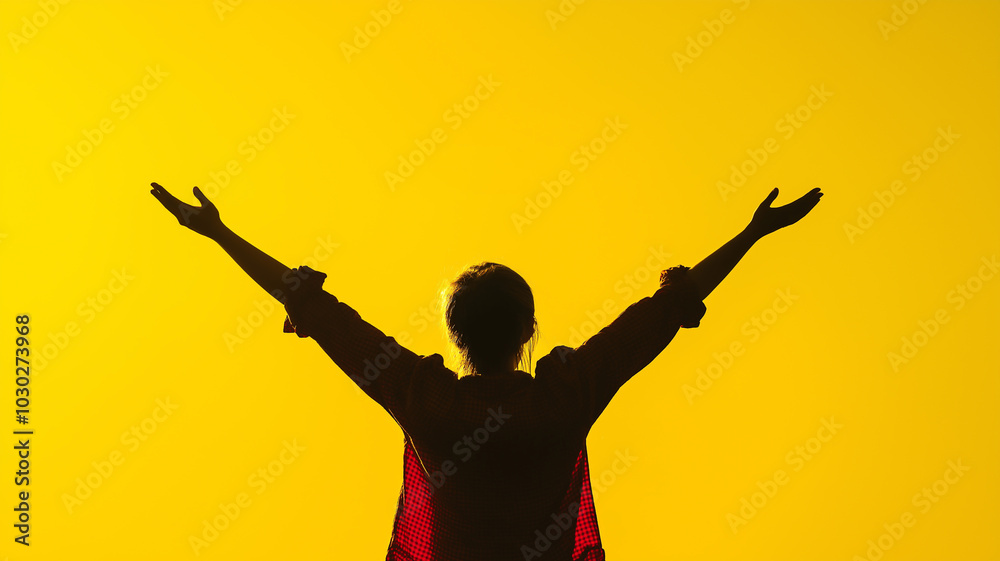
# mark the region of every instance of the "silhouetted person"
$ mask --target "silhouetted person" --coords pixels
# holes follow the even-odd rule
[[[576,349],[559,346],[536,362],[535,377],[517,367],[530,364],[530,350],[538,336],[532,292],[522,277],[503,265],[486,262],[470,267],[451,284],[444,312],[451,340],[463,354],[466,377],[444,367],[442,354],[416,355],[362,319],[355,310],[321,288],[326,275],[303,266],[292,270],[249,244],[221,222],[217,208],[195,187],[201,207],[187,205],[153,182],[152,194],[185,226],[216,241],[264,289],[286,306],[285,331],[312,338],[365,393],[387,410],[404,431],[404,479],[386,560],[395,561],[604,560],[590,483],[586,443],[588,431],[621,386],[656,357],[681,328],[697,327],[706,309],[702,301],[722,281],[754,243],[766,235],[800,220],[823,196],[818,187],[786,206],[770,208],[779,191],[774,189],[755,212],[747,228],[691,269],[678,265],[662,272],[660,289],[630,305],[615,320]]]

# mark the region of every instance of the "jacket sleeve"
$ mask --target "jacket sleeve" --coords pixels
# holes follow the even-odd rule
[[[571,394],[557,399],[578,412],[581,421],[588,427],[594,423],[623,384],[653,361],[666,347],[681,328],[693,328],[699,326],[706,309],[687,276],[688,267],[678,266],[662,271],[661,286],[652,296],[645,297],[627,307],[618,317],[576,349],[561,345],[537,362],[536,377],[549,378]]]
[[[292,281],[285,306],[286,315],[284,331],[296,333],[300,337],[311,337],[344,373],[348,375],[361,390],[388,411],[404,429],[415,408],[426,405],[440,407],[453,391],[451,371],[444,368],[441,355],[421,356],[398,344],[396,340],[362,319],[358,312],[321,288],[326,274],[303,266],[292,270],[299,282]],[[434,402],[414,398],[417,396],[435,396]]]

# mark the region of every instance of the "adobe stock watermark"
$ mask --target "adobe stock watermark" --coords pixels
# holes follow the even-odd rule
[[[213,0],[212,5],[220,21],[224,21],[226,16],[230,13],[234,12],[236,8],[242,5],[244,0]]]
[[[125,450],[117,449],[113,450],[104,458],[91,462],[93,470],[84,476],[76,478],[76,487],[72,493],[62,493],[62,502],[70,515],[88,499],[107,481],[126,460],[129,454],[137,451],[152,435],[156,433],[162,424],[170,418],[179,407],[168,397],[155,399],[156,405],[150,414],[138,423],[132,426],[121,434],[120,441]]]
[[[685,64],[691,64],[699,57],[721,36],[726,26],[734,23],[736,19],[735,13],[728,8],[722,10],[717,18],[709,20],[702,20],[702,24],[705,29],[687,37],[685,49],[681,52],[677,50],[673,52],[672,58],[679,72],[683,72]],[[738,5],[741,12],[749,6],[750,0],[731,0]]]
[[[258,328],[265,324],[279,306],[275,298],[269,296],[254,301],[254,308],[245,315],[237,318],[234,332],[227,331],[221,335],[228,351],[232,354],[255,333]],[[333,250],[339,248],[341,244],[332,242],[331,235],[324,237],[316,237],[317,243],[309,255],[295,262],[315,270],[332,255]]]
[[[917,323],[917,329],[909,335],[905,335],[900,338],[901,343],[897,349],[887,353],[887,358],[894,373],[898,373],[902,367],[910,362],[941,330],[943,325],[947,324],[952,318],[947,307],[941,306],[927,319],[920,319]],[[945,295],[945,301],[951,305],[951,311],[956,312],[964,308],[983,288],[986,282],[992,280],[1000,269],[1000,262],[995,254],[989,257],[982,257],[976,274],[970,276],[963,282],[957,285]]]
[[[432,323],[440,323],[444,320],[443,312],[444,300],[443,296],[439,294],[430,300],[424,305],[420,306],[408,316],[408,325],[416,330],[417,335],[422,333],[428,329]],[[394,338],[397,343],[404,347],[408,346],[412,341],[413,334],[409,329],[404,329],[397,332]]]
[[[577,7],[583,4],[587,0],[560,0],[555,10],[551,9],[547,9],[544,15],[552,30],[556,30],[558,24],[566,22],[570,16],[576,13]]]
[[[348,376],[355,382],[356,388],[356,393],[367,393],[367,388],[373,384],[383,372],[387,371],[395,359],[401,355],[402,349],[394,337],[387,337],[385,341],[381,342],[379,346],[381,350],[372,357],[363,359],[363,366],[361,374],[353,373],[348,373]]]
[[[30,40],[36,37],[40,30],[46,27],[50,22],[60,11],[62,6],[67,5],[70,0],[38,0],[37,4],[39,9],[33,13],[30,17],[26,16],[22,17],[20,22],[19,33],[13,32],[8,32],[8,39],[15,54],[19,52],[21,47],[28,44]]]
[[[405,347],[412,341],[412,333],[408,330],[401,330],[392,339],[392,343],[385,341],[379,346],[382,350],[370,359],[365,359],[363,371],[361,376],[350,376],[356,383],[355,392],[359,395],[363,393],[362,388],[366,387],[376,380],[381,373],[389,367],[393,359],[397,358],[401,352],[400,346]],[[443,318],[443,300],[440,296],[436,296],[425,305],[421,306],[408,317],[409,325],[415,327],[418,334],[426,330],[432,322],[440,322]]]
[[[37,372],[41,372],[67,348],[74,338],[78,337],[82,332],[82,327],[89,324],[115,300],[136,277],[128,274],[126,268],[112,270],[110,280],[94,294],[87,297],[76,306],[75,310],[80,319],[76,321],[69,321],[60,329],[46,334],[46,341],[36,348],[33,367]]]
[[[443,127],[437,127],[431,131],[428,137],[415,139],[413,144],[417,147],[406,155],[398,155],[398,164],[395,171],[389,170],[385,171],[384,177],[391,192],[396,192],[396,186],[412,176],[417,168],[424,164],[440,145],[449,138]],[[480,76],[472,94],[467,95],[461,102],[455,103],[442,114],[443,121],[450,126],[452,131],[458,130],[474,112],[480,108],[481,103],[492,97],[496,90],[502,83],[495,81],[492,74],[485,76]]]
[[[762,510],[776,495],[779,489],[790,482],[789,473],[784,469],[778,469],[770,476],[763,481],[757,480],[756,485],[757,489],[749,495],[749,499],[745,496],[740,498],[740,507],[735,513],[727,512],[725,517],[734,535]],[[824,447],[844,426],[836,422],[834,417],[821,419],[821,425],[814,436],[810,437],[801,445],[797,445],[785,454],[785,462],[792,472],[798,472],[804,468],[807,463],[817,456]]]
[[[452,449],[452,454],[462,463],[466,463],[490,440],[491,436],[502,428],[512,415],[503,411],[503,406],[499,406],[495,409],[490,408],[482,426],[477,428],[454,443]],[[432,495],[444,486],[448,478],[456,474],[461,464],[451,459],[441,461],[440,469],[434,469],[428,473],[426,490],[428,495]]]
[[[856,554],[852,557],[852,561],[879,561],[885,553],[897,544],[917,522],[917,514],[910,510],[905,510],[898,517],[883,524],[884,532],[874,539],[867,540],[867,548],[863,556]],[[920,514],[925,514],[947,494],[956,483],[970,470],[969,466],[963,464],[961,458],[948,461],[942,477],[913,495],[911,502]]]
[[[543,210],[548,208],[563,192],[564,188],[572,184],[575,178],[571,169],[564,169],[559,172],[554,180],[543,180],[541,189],[532,197],[524,197],[525,205],[523,213],[511,213],[511,219],[518,234],[522,233],[525,227],[531,224],[541,216]],[[621,122],[619,116],[604,119],[605,125],[599,134],[586,144],[580,145],[570,156],[569,161],[575,168],[577,173],[582,173],[621,136],[622,132],[627,129],[628,125]]]
[[[638,456],[633,456],[626,447],[625,451],[619,450],[615,450],[615,459],[611,461],[611,466],[603,470],[595,476],[591,473],[591,483],[593,495],[596,498],[605,492],[618,481],[619,477],[625,474],[639,458]]]
[[[443,319],[445,299],[439,294],[422,306],[408,316],[408,324],[416,329],[417,334],[423,333],[432,323],[439,323]],[[402,345],[407,345],[409,341],[410,335],[408,331],[401,331],[398,338]]]
[[[543,557],[543,554],[549,550],[554,542],[558,541],[566,532],[575,527],[580,507],[579,502],[571,501],[563,511],[549,515],[553,522],[543,529],[535,529],[535,541],[530,545],[522,544],[520,549],[522,556],[525,561]]]
[[[385,340],[379,343],[380,350],[373,356],[363,360],[360,375],[356,373],[347,373],[355,384],[355,394],[367,393],[367,389],[384,372],[390,368],[394,360],[402,354],[402,348],[410,344],[412,335],[408,330],[402,330],[394,337],[387,336]],[[431,310],[440,311],[443,303],[439,295],[409,316],[409,323],[418,327],[417,332],[423,332],[435,318],[431,316]],[[439,322],[443,317],[436,318]]]
[[[352,63],[352,58],[360,54],[366,47],[370,45],[372,40],[382,32],[404,8],[403,3],[399,0],[389,0],[384,8],[369,11],[371,18],[360,26],[355,26],[351,42],[341,41],[339,46],[348,63]]]
[[[613,287],[615,293],[621,296],[617,298],[606,298],[599,308],[589,309],[585,312],[587,318],[577,326],[571,327],[568,342],[570,347],[577,348],[616,318],[627,306],[632,304],[635,292],[651,279],[659,277],[659,272],[667,266],[667,261],[672,254],[663,250],[663,245],[657,247],[651,246],[646,250],[649,254],[641,265],[630,271],[614,282]],[[560,352],[560,356],[565,362],[565,356]]]
[[[253,498],[249,490],[237,493],[232,502],[218,503],[218,513],[202,520],[200,533],[188,535],[188,541],[196,557],[218,540],[222,532],[228,529],[253,502]],[[246,478],[246,485],[257,495],[261,495],[285,473],[287,467],[294,463],[307,448],[297,444],[297,440],[293,438],[291,442],[283,441],[283,447],[276,457],[264,466],[257,469]]]
[[[271,115],[266,125],[262,126],[253,134],[249,135],[238,145],[236,150],[242,157],[243,164],[237,159],[230,159],[221,170],[210,170],[209,175],[210,181],[204,183],[200,189],[208,198],[216,198],[222,190],[228,187],[234,178],[240,175],[244,170],[243,166],[252,162],[275,141],[276,136],[287,128],[288,124],[297,116],[289,112],[287,106],[283,106],[280,110],[276,107],[272,108]]]
[[[61,183],[66,175],[74,171],[82,164],[84,159],[93,153],[95,149],[105,141],[108,135],[114,132],[116,126],[111,117],[105,117],[99,121],[96,127],[92,129],[85,128],[81,132],[83,139],[73,144],[64,145],[66,154],[61,160],[57,159],[52,161],[52,167],[57,179]],[[152,66],[146,66],[146,72],[137,85],[119,96],[111,103],[110,108],[111,113],[117,115],[119,122],[127,119],[132,113],[148,97],[150,92],[157,89],[169,74],[161,70],[159,64]]]
[[[888,190],[877,190],[873,192],[874,201],[870,202],[866,206],[857,208],[857,218],[853,221],[844,221],[843,228],[849,242],[853,244],[859,236],[868,231],[874,224],[877,219],[883,216],[888,209],[892,207],[900,196],[906,193],[907,187],[901,179],[895,179],[890,184]],[[937,135],[928,147],[906,161],[902,166],[902,173],[910,177],[911,184],[917,182],[929,168],[940,159],[941,154],[949,150],[960,135],[953,133],[951,126],[937,128]]]
[[[707,367],[698,369],[693,384],[682,384],[681,389],[689,404],[693,406],[695,397],[700,397],[735,364],[736,359],[744,355],[746,350],[746,346],[741,338],[731,342],[723,353],[713,352],[713,360]],[[800,296],[792,293],[790,288],[775,290],[777,296],[770,305],[747,321],[741,327],[741,332],[746,338],[746,344],[752,344],[758,341],[777,321],[780,316],[786,313]]]
[[[760,148],[750,148],[746,150],[748,157],[739,164],[730,166],[731,173],[727,181],[716,181],[716,187],[724,203],[768,162],[770,156],[776,153],[781,148],[779,141],[773,137],[768,137]],[[783,133],[782,139],[788,140],[825,105],[834,94],[825,88],[825,83],[818,86],[811,86],[808,98],[792,112],[787,113],[781,118],[777,120],[774,126],[776,132]]]
[[[915,15],[921,6],[925,4],[928,0],[904,0],[901,6],[893,4],[891,14],[887,20],[879,19],[877,23],[879,30],[886,41],[890,39],[890,33],[898,32],[902,26],[908,22],[910,17]]]

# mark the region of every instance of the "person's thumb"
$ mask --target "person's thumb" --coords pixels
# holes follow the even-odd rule
[[[211,202],[202,192],[196,185],[193,189],[194,194],[198,200],[202,203],[203,206],[212,206]]]
[[[778,188],[774,188],[765,199],[762,204],[764,206],[769,206],[776,198],[779,192]]]

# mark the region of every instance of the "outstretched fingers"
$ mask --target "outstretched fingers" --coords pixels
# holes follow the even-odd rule
[[[820,188],[814,188],[802,196],[800,198],[784,206],[803,206],[809,204],[815,204],[821,198],[823,194],[820,190]]]
[[[800,200],[804,200],[807,211],[813,208],[819,201],[822,198],[823,194],[819,188],[815,188],[801,198]]]
[[[818,187],[811,190],[802,197],[804,199],[808,199],[812,200],[813,199],[818,200],[823,194]]]
[[[787,205],[790,209],[794,209],[794,214],[797,216],[796,221],[807,214],[817,205],[823,194],[819,188],[815,188],[794,202]]]
[[[182,202],[171,194],[164,188],[157,183],[154,182],[150,184],[152,185],[151,193],[164,204],[170,203],[176,206]]]
[[[155,182],[151,184],[152,188],[150,192],[159,200],[161,204],[179,220],[181,220],[183,211],[186,204],[178,199],[161,186]]]

